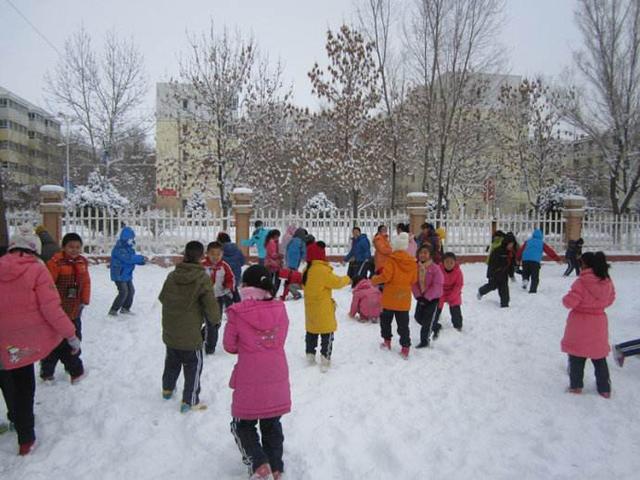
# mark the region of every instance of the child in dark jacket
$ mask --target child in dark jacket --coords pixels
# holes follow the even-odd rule
[[[352,289],[356,284],[356,279],[367,278],[372,270],[371,259],[371,245],[366,235],[362,233],[359,227],[355,227],[352,232],[351,246],[350,250],[342,260],[349,263],[347,274],[352,281]]]
[[[245,263],[245,256],[235,243],[232,242],[230,236],[225,232],[220,232],[217,237],[217,241],[223,245],[223,255],[222,259],[230,266],[233,271],[236,291],[240,284],[242,273],[242,268]],[[240,301],[237,297],[235,301]]]
[[[162,395],[165,400],[171,400],[181,369],[184,375],[184,386],[180,411],[184,413],[194,410],[201,410],[207,407],[199,401],[200,379],[203,362],[202,347],[203,341],[201,333],[203,318],[207,318],[212,324],[220,324],[220,312],[211,285],[211,281],[201,264],[205,247],[199,242],[193,241],[186,244],[183,262],[177,265],[165,281],[159,299],[162,305],[162,337],[166,347],[165,365],[162,380]]]
[[[444,280],[443,287],[443,293],[440,299],[436,319],[436,324],[439,325],[439,319],[445,304],[448,303],[452,322],[455,329],[461,332],[463,320],[461,311],[462,295],[462,290],[464,283],[464,279],[462,271],[456,260],[456,255],[452,252],[446,252],[443,258],[443,261],[440,265]]]
[[[273,299],[274,286],[271,281],[271,276],[264,266],[254,265],[244,271],[241,294],[242,301],[228,308],[228,320],[224,333],[224,347],[227,352],[238,356],[229,384],[233,390],[231,430],[242,455],[244,464],[248,467],[252,479],[280,479],[284,471],[283,454],[284,437],[280,418],[291,411],[291,400],[288,366],[284,346],[287,337],[289,322],[284,303]],[[261,439],[256,429],[259,424]]]
[[[568,247],[565,254],[565,258],[568,265],[566,270],[562,276],[568,277],[575,269],[577,277],[580,275],[580,259],[582,255],[582,250],[584,241],[581,237],[577,240],[570,240],[568,243]]]
[[[212,242],[208,244],[206,255],[202,262],[202,264],[210,278],[214,294],[218,303],[221,318],[224,313],[225,309],[234,303],[235,282],[233,273],[230,266],[223,259],[223,246],[218,242]],[[217,345],[220,323],[214,322],[207,318],[205,321],[205,353],[208,355],[214,354]]]
[[[62,251],[55,253],[47,263],[48,268],[59,292],[62,308],[74,325],[77,338],[82,340],[81,325],[81,316],[83,308],[90,303],[91,285],[87,259],[81,255],[82,249],[82,239],[77,233],[68,233],[62,239]],[[43,381],[53,382],[55,369],[58,361],[61,361],[70,377],[72,385],[76,383],[84,376],[84,367],[79,352],[75,353],[67,341],[62,341],[48,356],[41,360],[40,367],[40,376]]]
[[[379,288],[375,287],[368,279],[362,277],[355,279],[355,287],[352,291],[352,301],[349,316],[354,319],[358,314],[360,322],[365,322],[378,323],[382,310],[381,300],[382,298],[382,293]]]
[[[432,333],[434,341],[438,337],[441,326],[437,322],[437,312],[440,298],[443,292],[443,275],[441,269],[433,260],[431,254],[431,246],[423,244],[417,251],[418,259],[418,281],[412,285],[412,291],[417,303],[415,314],[416,321],[421,325],[420,338],[420,342],[415,348],[424,348],[429,346]]]
[[[488,283],[479,288],[477,296],[478,300],[481,300],[483,296],[492,291],[497,289],[500,297],[500,304],[502,308],[508,308],[510,299],[508,281],[515,257],[514,249],[516,242],[515,237],[511,234],[506,234],[502,241],[501,245],[493,250],[490,255],[487,274],[488,279]]]
[[[135,290],[133,283],[133,271],[137,265],[144,265],[146,258],[135,253],[135,232],[129,227],[124,227],[120,234],[119,239],[113,248],[111,254],[110,272],[111,280],[115,283],[118,290],[118,295],[110,308],[109,315],[115,316],[119,313],[126,314],[131,314],[131,307],[133,302]]]

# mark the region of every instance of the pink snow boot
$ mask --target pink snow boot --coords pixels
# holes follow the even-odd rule
[[[380,348],[384,350],[391,350],[391,340],[389,339],[384,339],[382,343],[380,344]]]
[[[258,468],[250,478],[250,480],[273,480],[272,472],[269,464],[265,463]]]
[[[410,347],[402,347],[401,350],[400,355],[404,358],[402,359],[408,360],[409,353],[410,351]]]

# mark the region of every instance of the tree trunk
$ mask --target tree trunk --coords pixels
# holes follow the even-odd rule
[[[357,189],[353,187],[352,192],[352,203],[353,223],[353,227],[357,227],[358,213],[358,203],[359,193]]]

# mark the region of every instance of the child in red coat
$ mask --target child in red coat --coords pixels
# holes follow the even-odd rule
[[[582,269],[581,274],[571,287],[570,291],[562,299],[563,305],[570,310],[561,344],[562,351],[568,354],[569,358],[570,384],[569,391],[575,394],[581,393],[583,388],[583,377],[586,358],[590,358],[594,366],[598,393],[605,398],[610,398],[611,389],[608,366],[606,359],[609,353],[608,320],[605,309],[614,303],[615,297],[615,289],[608,273],[609,268],[604,252],[587,252],[581,257]]]
[[[212,286],[219,308],[221,317],[225,310],[234,303],[235,281],[235,277],[231,268],[228,263],[223,260],[223,245],[216,241],[208,243],[207,247],[206,256],[201,263],[207,273],[211,277]],[[217,345],[219,334],[220,322],[215,323],[206,317],[204,334],[205,338],[205,353],[208,355],[214,354]]]
[[[283,293],[280,298],[283,301],[285,301],[290,290],[295,300],[299,300],[302,296],[300,292],[302,283],[302,273],[297,270],[286,268],[282,268],[279,272],[279,278],[285,280],[283,291]]]
[[[382,310],[381,301],[382,295],[381,291],[376,287],[369,280],[364,277],[354,279],[355,288],[352,291],[352,301],[349,316],[354,319],[358,313],[360,322],[365,322],[370,321],[373,323],[378,323]]]
[[[443,288],[443,293],[439,300],[439,304],[436,316],[436,322],[437,324],[446,302],[449,306],[449,310],[454,328],[460,332],[462,329],[463,319],[461,311],[462,295],[462,290],[464,283],[464,279],[462,271],[453,252],[447,252],[443,258],[443,262],[440,266],[444,279]]]

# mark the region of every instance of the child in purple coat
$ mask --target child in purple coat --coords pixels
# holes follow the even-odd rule
[[[433,261],[431,253],[431,245],[425,244],[418,249],[418,280],[412,287],[412,291],[417,303],[415,314],[416,321],[421,325],[420,342],[415,348],[428,348],[432,332],[434,341],[438,336],[441,325],[436,321],[439,300],[443,293],[443,275],[439,266]]]
[[[284,471],[283,456],[283,435],[280,417],[291,411],[291,401],[288,366],[284,348],[289,322],[284,303],[274,299],[274,287],[271,274],[264,266],[254,265],[244,271],[240,293],[242,301],[227,308],[227,323],[224,334],[223,346],[227,352],[239,355],[230,380],[230,386],[233,390],[231,430],[243,456],[243,462],[250,468],[251,479],[279,479]],[[260,437],[255,429],[259,423]]]

